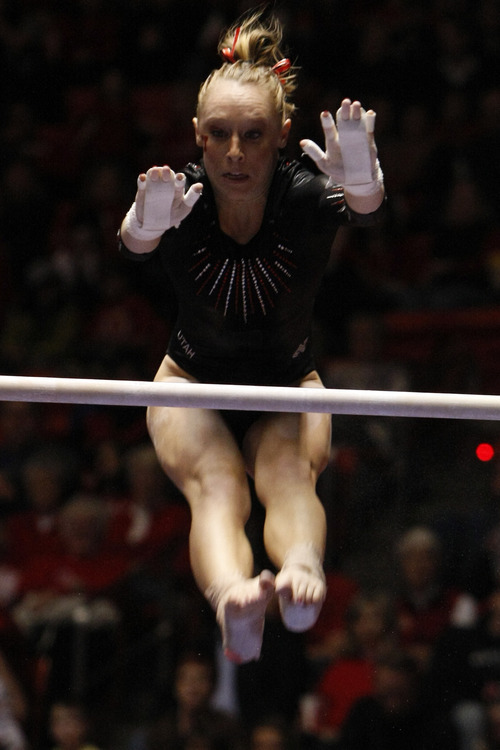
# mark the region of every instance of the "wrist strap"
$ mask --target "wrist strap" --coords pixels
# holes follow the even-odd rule
[[[378,192],[383,188],[384,182],[384,177],[378,159],[377,159],[371,181],[361,184],[344,184],[344,190],[354,196],[365,197],[370,196]]]
[[[163,232],[156,229],[146,229],[140,223],[137,217],[136,208],[136,203],[134,202],[125,217],[124,221],[126,230],[134,239],[150,241],[157,239],[162,236]]]

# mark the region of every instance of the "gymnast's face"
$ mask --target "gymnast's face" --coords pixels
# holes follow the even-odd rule
[[[269,91],[255,83],[243,83],[233,80],[217,80],[212,83],[207,91],[199,117],[193,119],[197,144],[203,148],[205,168],[217,201],[254,201],[266,197],[278,158],[278,150],[286,145],[290,126],[290,119],[283,124],[275,108]]]

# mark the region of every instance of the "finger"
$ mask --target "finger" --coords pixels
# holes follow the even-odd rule
[[[138,220],[142,225],[144,214],[145,193],[146,189],[146,174],[142,173],[138,176],[137,185],[137,192],[135,197],[136,209],[136,215]]]
[[[190,187],[183,199],[184,204],[190,208],[197,202],[202,193],[203,189],[203,185],[200,183],[196,183]]]
[[[351,100],[347,98],[341,101],[341,106],[337,112],[337,121],[340,119],[345,120],[349,120],[351,115]]]
[[[165,182],[169,182],[175,179],[176,176],[174,172],[167,166],[165,165],[161,168],[160,173],[161,179]]]
[[[333,118],[330,112],[325,111],[321,113],[321,123],[323,130],[325,138],[326,153],[327,155],[331,152],[333,145],[337,142],[338,134],[336,126]]]
[[[147,181],[158,181],[159,177],[159,168],[156,166],[149,168],[146,174]]]
[[[367,133],[374,133],[375,127],[376,113],[372,110],[367,110],[365,117],[365,124]]]
[[[185,175],[183,173],[179,173],[175,175],[174,188],[174,200],[176,201],[181,200],[184,194],[184,191],[186,179]]]
[[[173,178],[174,174],[168,166],[165,165],[162,167],[155,166],[150,168],[147,172],[147,180],[155,182],[161,181],[168,182]]]
[[[362,112],[362,108],[360,103],[359,101],[355,101],[351,104],[350,111],[350,115],[352,119],[357,120],[361,119]]]
[[[316,163],[323,161],[326,157],[325,153],[313,140],[305,139],[300,141],[300,145],[304,153],[312,159]]]

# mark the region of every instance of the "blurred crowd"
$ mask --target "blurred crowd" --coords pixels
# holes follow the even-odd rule
[[[362,750],[498,750],[500,746],[500,467],[497,454],[487,464],[476,460],[472,450],[481,437],[498,449],[496,428],[454,421],[335,417],[331,462],[318,487],[330,520],[327,558],[328,598],[318,625],[307,635],[288,634],[270,606],[261,661],[237,668],[222,660],[213,615],[196,589],[189,570],[187,543],[189,516],[184,500],[161,472],[146,433],[142,408],[1,402],[0,411],[0,746],[9,750],[171,750]],[[254,3],[211,0],[0,0],[0,273],[0,371],[4,374],[151,380],[164,354],[174,308],[153,267],[132,268],[117,254],[116,231],[134,197],[137,174],[156,163],[179,169],[200,157],[191,127],[199,84],[218,62],[215,51],[220,31]],[[300,159],[299,137],[322,141],[319,114],[348,96],[377,111],[376,137],[389,199],[387,223],[380,229],[340,231],[316,311],[316,354],[327,386],[339,388],[481,392],[480,370],[456,340],[440,341],[430,360],[415,364],[384,358],[385,316],[398,312],[490,309],[500,302],[500,7],[495,0],[384,0],[380,1],[292,0],[276,4],[291,57],[300,67],[296,114],[287,155]],[[263,518],[256,506],[248,526],[263,563],[268,564],[259,541]]]

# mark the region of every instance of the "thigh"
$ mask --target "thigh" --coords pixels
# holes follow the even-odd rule
[[[245,477],[245,469],[242,455],[232,434],[218,411],[209,409],[178,407],[155,407],[148,407],[147,414],[148,429],[160,462],[165,472],[185,494],[190,495],[189,489],[192,482],[199,483],[215,476],[230,476],[243,482]],[[166,356],[156,376],[154,381],[175,382],[196,382],[182,370],[170,358]]]
[[[257,479],[259,475],[266,478],[273,477],[274,482],[280,475],[292,479],[311,472],[314,480],[327,466],[330,456],[331,438],[331,415],[320,413],[272,413],[263,417],[250,428],[244,443],[244,454],[248,472]],[[314,371],[300,383],[300,387],[311,387],[320,388],[324,387],[318,375]]]

